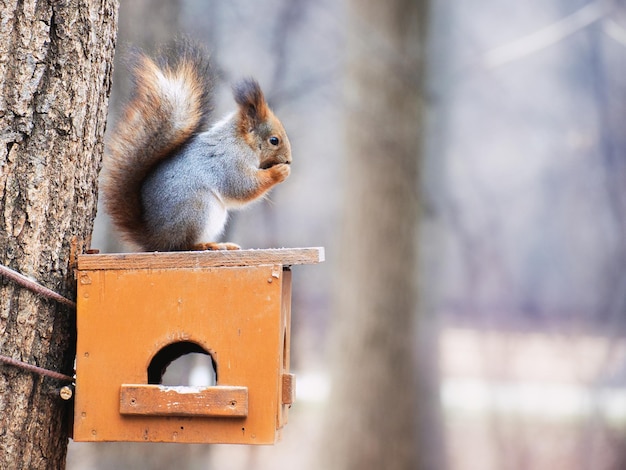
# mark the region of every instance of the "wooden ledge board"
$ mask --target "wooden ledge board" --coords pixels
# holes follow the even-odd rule
[[[127,415],[168,416],[199,416],[236,418],[248,416],[248,387],[213,386],[207,387],[172,387],[140,384],[136,385],[122,384],[120,392],[120,414]]]
[[[78,256],[78,270],[91,271],[95,270],[136,269],[165,269],[244,266],[273,265],[281,265],[286,266],[308,264],[316,264],[324,261],[325,254],[323,246],[313,248],[296,248],[206,251],[170,252],[99,254],[84,254]]]

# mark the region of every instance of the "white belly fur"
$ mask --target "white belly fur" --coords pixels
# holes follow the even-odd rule
[[[203,243],[216,242],[218,238],[222,233],[224,229],[228,215],[228,211],[223,204],[215,203],[211,203],[206,224],[199,238],[195,243]]]

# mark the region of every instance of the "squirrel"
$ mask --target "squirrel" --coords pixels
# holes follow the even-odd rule
[[[222,234],[229,211],[263,197],[274,186],[289,177],[292,158],[290,144],[283,126],[268,106],[259,84],[253,79],[243,79],[232,88],[238,109],[225,117],[211,124],[214,77],[207,54],[201,46],[187,41],[179,42],[168,48],[156,61],[139,51],[132,52],[130,64],[133,92],[108,143],[108,151],[104,165],[103,190],[105,208],[125,239],[144,251],[170,251],[240,249],[235,243],[217,243],[215,239]]]

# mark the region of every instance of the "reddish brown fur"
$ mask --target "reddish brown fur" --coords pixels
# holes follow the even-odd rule
[[[239,106],[239,133],[248,137],[252,130],[257,129],[262,123],[266,122],[271,112],[266,102],[263,94],[257,82],[251,79],[247,79],[242,81],[233,89],[235,100]]]
[[[240,199],[245,202],[251,202],[261,197],[277,184],[285,180],[290,175],[290,167],[288,163],[280,163],[265,169],[261,169],[257,170],[256,176],[258,184],[256,190],[245,195],[247,197]]]

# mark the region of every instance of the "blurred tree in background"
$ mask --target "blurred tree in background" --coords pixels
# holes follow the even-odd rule
[[[418,266],[418,219],[420,212],[419,166],[423,153],[423,128],[425,104],[422,96],[428,2],[421,0],[395,0],[390,2],[356,1],[348,2],[348,34],[346,60],[344,125],[346,134],[343,212],[336,315],[332,323],[334,335],[333,353],[330,357],[333,385],[328,404],[323,443],[319,453],[322,462],[317,468],[348,469],[380,468],[393,469],[441,468],[440,448],[420,445],[418,419],[428,415],[421,410],[437,404],[428,394],[416,394],[418,382],[432,380],[425,372],[418,375],[416,335],[422,326],[417,308]],[[432,442],[430,436],[437,433],[437,424],[431,422],[423,441]]]

